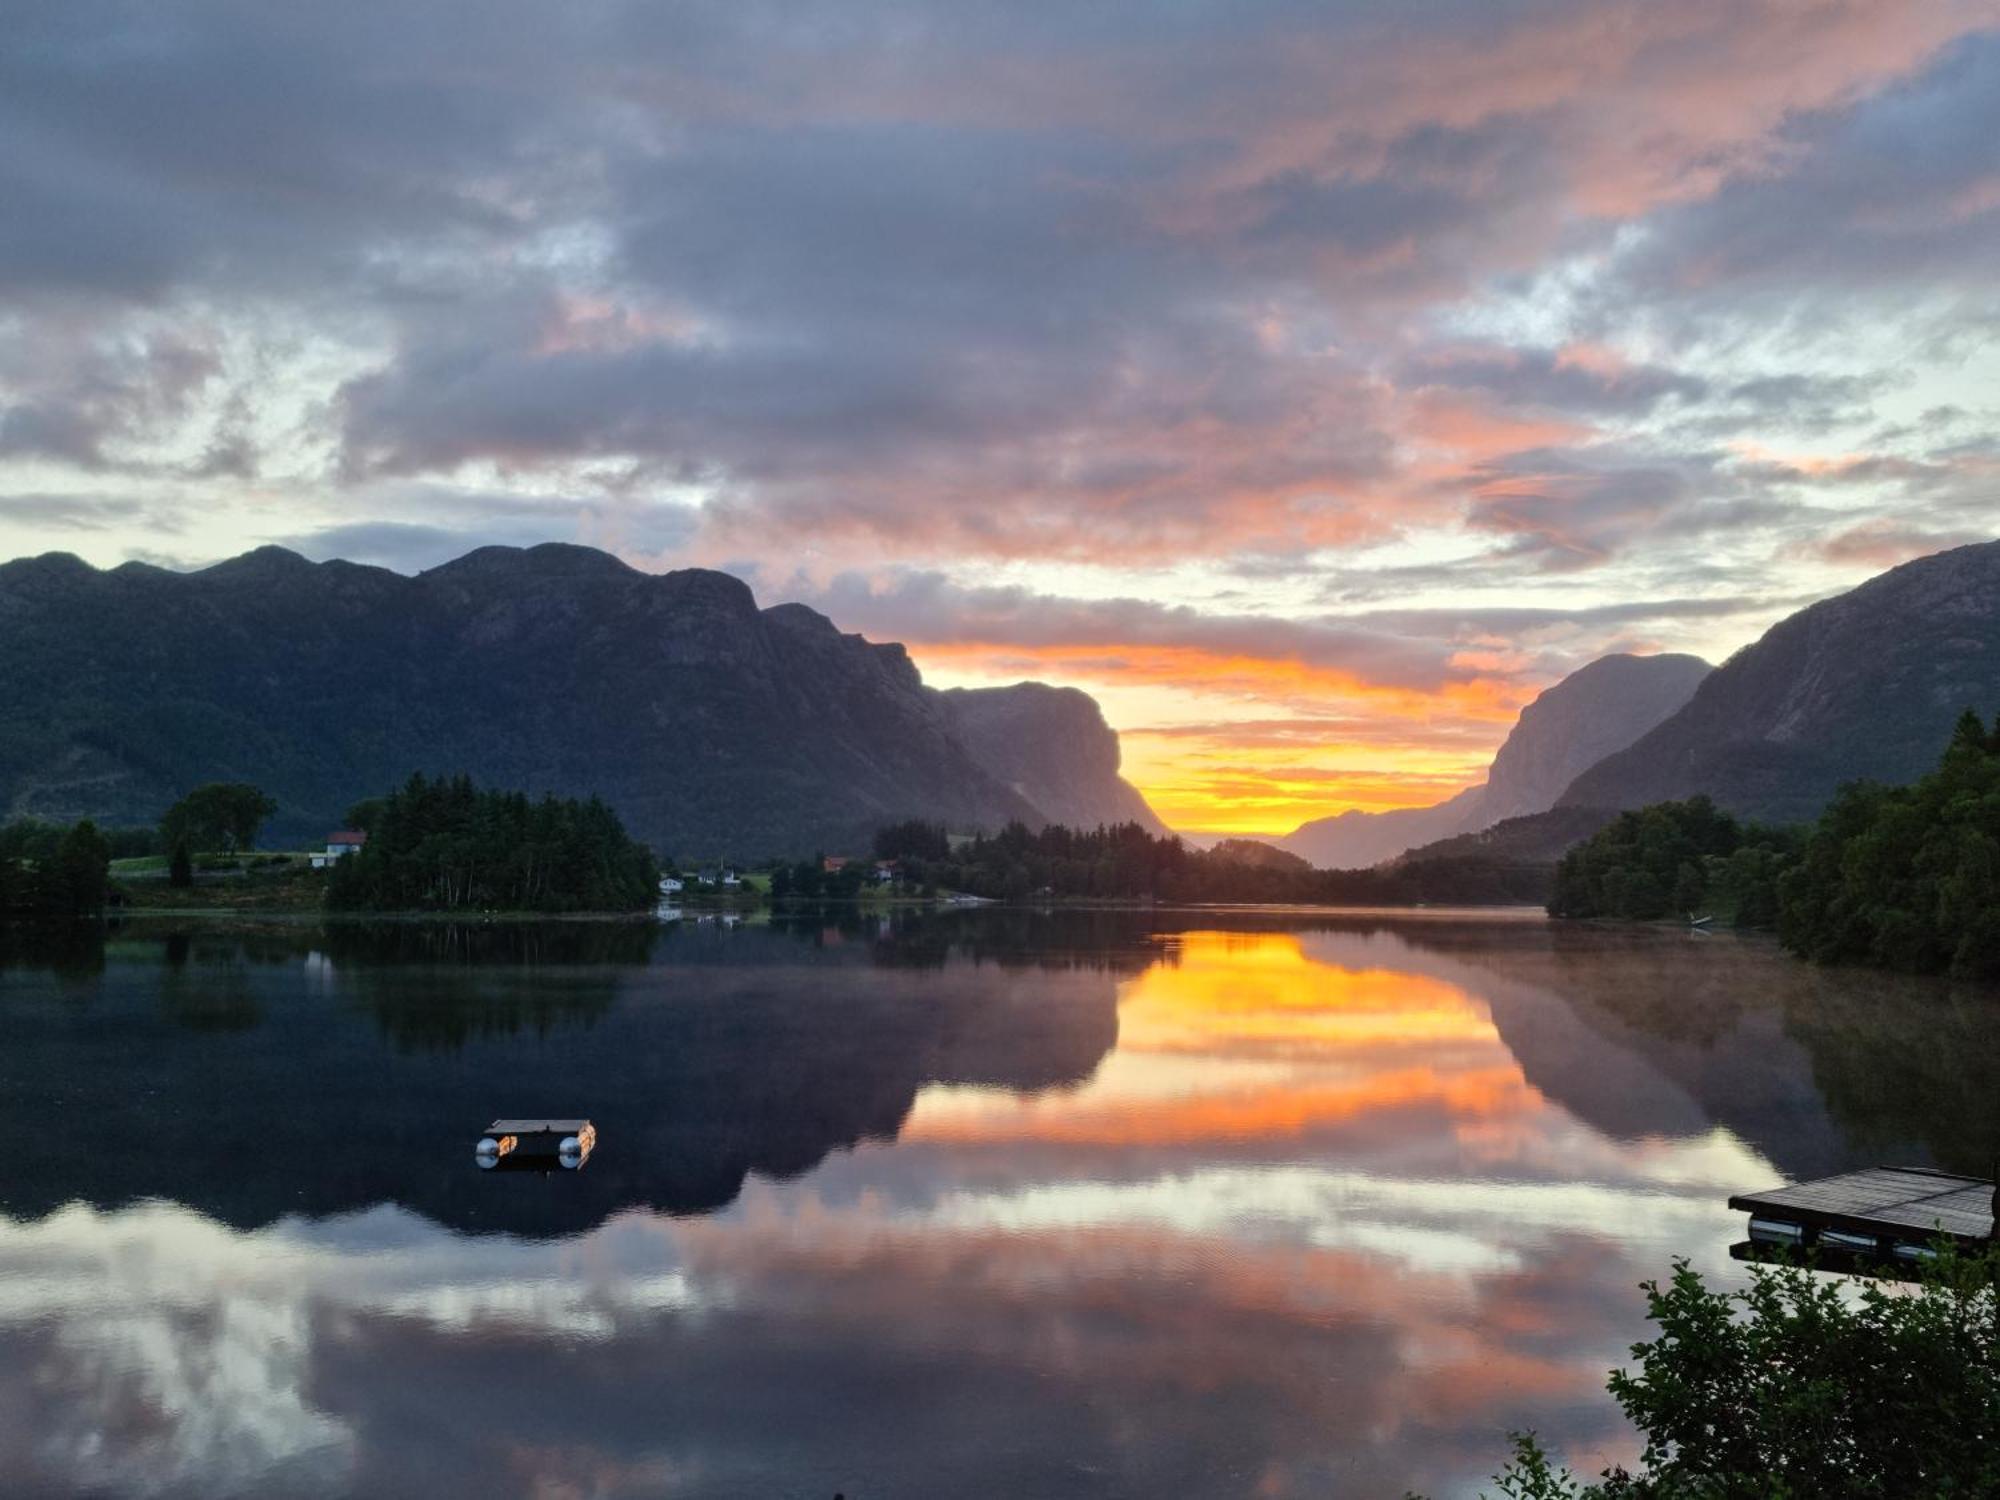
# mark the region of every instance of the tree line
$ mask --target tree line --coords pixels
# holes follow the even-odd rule
[[[73,917],[102,911],[110,888],[109,865],[114,853],[112,839],[88,819],[68,826],[34,820],[20,820],[0,827],[0,917]]]
[[[1990,729],[1969,710],[1959,721],[1936,769],[1907,787],[1859,781],[1843,788],[1814,824],[1797,830],[1738,823],[1704,797],[1627,812],[1561,860],[1548,909],[1553,916],[1651,919],[1710,908],[1743,927],[1775,928],[1787,949],[1819,963],[1854,963],[1909,972],[2000,979],[2000,719]]]
[[[1054,824],[1037,830],[1015,821],[994,834],[953,842],[941,827],[920,820],[891,825],[877,832],[875,858],[897,861],[899,877],[908,885],[961,891],[998,900],[1025,900],[1039,897],[1190,902],[1357,905],[1534,903],[1546,898],[1549,868],[1478,858],[1410,862],[1373,869],[1321,870],[1299,861],[1247,862],[1237,850],[1195,850],[1174,835],[1156,836],[1135,822],[1082,830]]]
[[[1556,917],[1606,917],[1641,920],[1706,914],[1740,927],[1773,927],[1777,916],[1777,877],[1795,859],[1805,840],[1804,830],[1741,823],[1702,795],[1683,802],[1661,803],[1621,814],[1590,838],[1570,849],[1558,863],[1547,910]]]
[[[328,877],[327,906],[347,910],[493,910],[526,911],[637,910],[656,904],[659,869],[650,850],[631,839],[615,814],[599,799],[530,798],[521,792],[477,788],[469,777],[427,778],[419,773],[394,793],[353,808],[349,818],[368,835],[362,849],[337,861]]]

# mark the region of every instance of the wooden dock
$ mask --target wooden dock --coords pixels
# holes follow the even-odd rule
[[[1928,1257],[1932,1245],[1942,1237],[1968,1247],[1985,1247],[1994,1232],[1994,1182],[1920,1168],[1880,1167],[1729,1198],[1729,1207],[1749,1214],[1751,1239],[1741,1250],[1827,1251],[1836,1256],[1913,1263]]]

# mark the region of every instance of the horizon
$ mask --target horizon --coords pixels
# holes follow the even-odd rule
[[[1201,3],[1139,20],[1036,5],[970,13],[917,0],[871,0],[826,19],[717,6],[364,5],[296,15],[201,0],[167,16],[124,2],[26,12],[0,69],[13,219],[0,238],[0,553],[197,567],[267,544],[415,573],[482,545],[591,544],[647,571],[709,566],[875,640],[901,641],[933,687],[1039,680],[1090,692],[1121,737],[1126,772],[1169,826],[1199,836],[1277,836],[1319,816],[1432,805],[1477,782],[1522,705],[1582,664],[1611,653],[1687,652],[1718,664],[1788,614],[1912,558],[1995,537],[2000,455],[2000,14],[1953,0],[1442,4],[1417,11]]]
[[[578,548],[629,566],[634,566],[615,553],[583,544],[560,542],[542,542],[523,544],[488,543],[456,556],[421,568],[407,569],[384,563],[368,563],[349,558],[311,558],[295,549],[272,543],[263,544],[246,552],[202,563],[177,567],[134,559],[114,566],[121,568],[130,566],[149,567],[183,576],[190,576],[260,553],[279,553],[313,566],[334,563],[376,569],[409,579],[414,579],[450,566],[480,551],[523,553],[550,546]],[[1212,828],[1176,825],[1163,816],[1161,820],[1172,834],[1197,841],[1212,842],[1235,838],[1279,838],[1296,830],[1292,827],[1281,829]],[[918,660],[917,665],[927,687],[941,690],[953,687],[986,687],[1039,684],[1053,686],[1067,686],[1071,684],[1050,684],[1039,678],[1017,678],[1011,684],[982,679],[964,683],[937,683]],[[57,549],[48,552],[11,559],[0,559],[0,568],[10,562],[35,561],[53,557],[63,557],[100,571],[113,571],[90,563],[73,552]],[[781,599],[769,602],[756,598],[755,589],[748,581],[737,578],[749,588],[760,610],[802,601]],[[864,636],[872,644],[906,644],[876,639]],[[1131,779],[1131,767],[1122,767],[1122,774]],[[733,577],[723,569],[704,569]],[[1627,654],[1645,655],[1662,653],[1606,653],[1606,655]],[[1706,661],[1711,668],[1721,665],[1722,661]],[[1144,785],[1135,782],[1143,796],[1147,793]],[[841,627],[842,621],[828,617],[836,627]],[[636,567],[637,572],[647,573],[655,571]]]

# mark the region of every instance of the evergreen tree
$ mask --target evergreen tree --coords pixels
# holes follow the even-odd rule
[[[1794,951],[1821,962],[1855,962],[1917,972],[1947,971],[1971,977],[2000,977],[2000,721],[1991,731],[1971,712],[1962,716],[1936,770],[1908,787],[1890,788],[1862,782],[1843,788],[1822,816],[1797,864],[1781,881],[1780,936]]]
[[[536,911],[633,910],[651,907],[657,900],[659,870],[651,851],[631,840],[612,811],[600,799],[529,799],[524,793],[477,789],[468,777],[430,779],[418,774],[381,802],[365,846],[336,864],[328,882],[328,904],[336,908],[384,910],[465,909]]]
[[[68,917],[90,915],[102,911],[110,894],[110,841],[92,822],[86,820],[67,828],[48,824],[11,825],[0,832],[0,913],[36,917]]]
[[[1548,909],[1556,916],[1651,918],[1713,902],[1731,907],[1738,926],[1776,926],[1786,947],[1813,961],[2000,978],[2000,720],[1990,728],[1969,711],[1960,720],[1934,771],[1905,788],[1858,782],[1842,787],[1809,831],[1776,830],[1739,825],[1702,797],[1626,813],[1561,859]]]

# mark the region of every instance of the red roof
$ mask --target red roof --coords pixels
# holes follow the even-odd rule
[[[348,830],[335,832],[328,835],[326,842],[330,845],[347,844],[359,845],[365,843],[367,836],[365,832]]]

